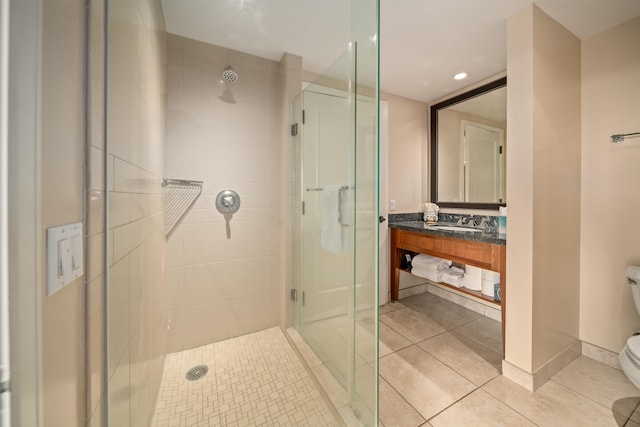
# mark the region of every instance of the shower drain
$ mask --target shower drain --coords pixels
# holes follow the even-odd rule
[[[188,370],[185,376],[186,380],[193,381],[198,380],[205,376],[208,372],[208,367],[205,365],[198,365]]]

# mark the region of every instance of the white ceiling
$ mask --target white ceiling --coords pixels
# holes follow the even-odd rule
[[[380,0],[380,68],[381,90],[425,102],[429,102],[470,84],[506,70],[506,18],[532,1],[524,0]],[[284,51],[304,57],[304,69],[319,74],[345,51],[349,19],[348,0],[162,0],[167,30],[172,33],[279,61]],[[577,36],[583,39],[640,15],[640,0],[536,0],[536,4]],[[464,70],[470,75],[463,81],[454,81],[452,76]]]

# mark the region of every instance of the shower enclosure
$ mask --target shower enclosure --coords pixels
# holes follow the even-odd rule
[[[377,195],[378,172],[377,117],[378,9],[376,1],[333,2],[319,9],[333,13],[332,26],[326,26],[327,50],[335,49],[337,60],[303,88],[304,54],[286,51],[278,56],[233,44],[222,36],[207,39],[196,31],[203,16],[219,8],[211,19],[232,21],[236,41],[249,36],[257,21],[285,11],[279,1],[265,4],[214,2],[206,5],[165,0],[110,0],[107,11],[107,77],[105,182],[107,186],[105,265],[105,411],[109,426],[151,426],[162,381],[174,360],[189,351],[267,330],[274,336],[295,329],[344,390],[348,402],[339,411],[349,410],[362,425],[377,426]],[[303,2],[295,18],[301,23],[314,14],[314,2]],[[177,25],[189,15],[190,25]],[[195,401],[208,401],[206,394]]]
[[[377,106],[374,85],[359,80],[355,70],[359,59],[371,54],[374,43],[351,43],[349,50],[296,98],[294,104],[300,131],[296,142],[298,158],[297,180],[299,191],[295,206],[301,206],[295,227],[294,264],[295,287],[293,297],[296,302],[294,323],[297,330],[345,391],[354,412],[364,425],[372,425],[376,415],[377,355],[377,216]]]

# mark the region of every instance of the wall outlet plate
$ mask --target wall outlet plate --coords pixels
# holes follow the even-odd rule
[[[82,223],[75,223],[62,226],[47,228],[47,296],[51,295],[68,283],[82,276],[84,272],[83,243],[83,228]]]

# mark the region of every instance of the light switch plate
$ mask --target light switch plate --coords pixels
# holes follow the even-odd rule
[[[68,283],[82,276],[84,267],[83,256],[83,230],[82,223],[75,223],[62,226],[47,228],[47,296],[51,295]]]

